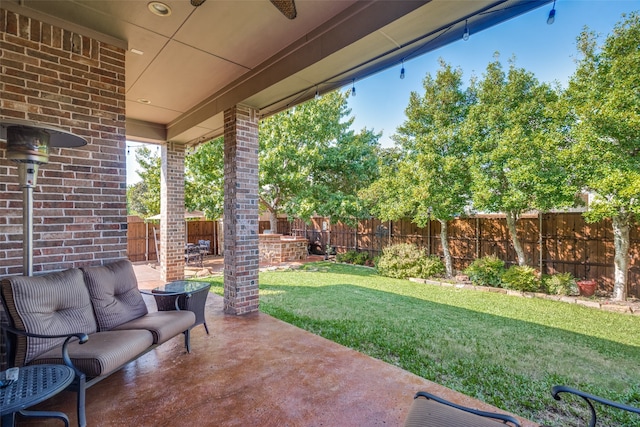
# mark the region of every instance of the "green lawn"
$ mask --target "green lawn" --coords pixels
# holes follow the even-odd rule
[[[287,322],[446,386],[537,422],[552,426],[582,426],[571,413],[584,413],[584,406],[568,397],[561,402],[551,399],[550,390],[553,385],[564,384],[613,400],[640,406],[640,316],[613,313],[547,300],[421,284],[378,276],[373,269],[324,262],[308,264],[301,270],[265,272],[260,274],[261,311]],[[604,417],[598,425],[640,426],[640,417],[604,408],[596,408]],[[222,278],[215,278],[213,290],[222,295]]]

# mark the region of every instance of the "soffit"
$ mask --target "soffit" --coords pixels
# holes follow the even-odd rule
[[[3,0],[2,7],[126,48],[126,103],[127,137],[133,140],[161,142],[165,139],[192,144],[222,134],[222,111],[236,104],[245,104],[257,109],[265,116],[311,98],[318,87],[324,92],[343,86],[353,79],[360,79],[400,62],[403,57],[418,55],[460,38],[465,19],[477,31],[549,2],[545,0],[435,0],[411,1],[296,0],[297,18],[288,20],[267,0],[222,1],[207,0],[197,8],[185,0],[164,0],[172,11],[170,16],[160,17],[150,13],[145,0]],[[140,99],[150,100],[150,104],[139,103]],[[142,51],[142,55],[134,54],[131,49]]]

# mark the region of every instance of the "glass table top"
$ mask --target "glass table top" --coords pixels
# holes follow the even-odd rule
[[[192,281],[184,280],[168,282],[164,285],[157,287],[152,290],[155,292],[159,292],[179,294],[188,294],[196,292],[204,288],[208,288],[212,285],[207,282]]]

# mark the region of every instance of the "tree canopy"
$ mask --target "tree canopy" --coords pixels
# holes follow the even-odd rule
[[[203,212],[208,219],[218,219],[222,217],[224,205],[224,138],[220,137],[200,145],[194,152],[186,156],[185,161],[185,206],[189,211],[198,210]]]
[[[516,234],[516,224],[522,213],[536,209],[542,211],[575,205],[578,190],[567,175],[566,152],[566,141],[561,137],[553,107],[558,101],[558,92],[547,84],[538,82],[532,73],[516,67],[512,60],[507,73],[503,69],[502,64],[497,60],[488,64],[484,76],[477,84],[478,99],[471,108],[464,127],[464,132],[470,143],[472,152],[470,166],[472,177],[472,190],[473,208],[478,211],[505,213],[510,234],[520,265],[526,265],[528,261]]]
[[[453,275],[452,261],[449,252],[447,234],[447,221],[462,213],[470,201],[470,178],[468,161],[469,146],[459,130],[466,118],[469,108],[475,97],[473,89],[463,89],[462,72],[441,61],[440,69],[434,78],[428,73],[423,81],[424,96],[412,91],[405,113],[406,119],[393,136],[398,152],[390,152],[381,168],[381,178],[361,195],[374,203],[373,210],[381,220],[393,220],[407,217],[422,227],[435,217],[441,224],[441,235],[447,273]]]
[[[161,192],[160,188],[161,170],[161,158],[157,153],[145,146],[137,148],[135,152],[136,160],[139,166],[138,174],[142,180],[128,187],[127,192],[128,211],[132,214],[137,214],[143,217],[151,216],[160,213],[160,202]]]
[[[636,11],[617,24],[602,46],[598,47],[598,37],[592,32],[585,29],[578,38],[578,50],[582,55],[566,92],[566,106],[572,123],[570,130],[573,146],[574,164],[585,189],[593,194],[593,199],[585,216],[588,221],[611,219],[614,233],[615,265],[614,299],[625,298],[629,255],[629,230],[640,218],[640,16]]]
[[[271,214],[273,227],[276,216],[280,213],[286,213],[292,216],[308,219],[315,214],[331,217],[335,221],[340,220],[350,222],[364,214],[363,207],[356,195],[357,191],[370,183],[377,175],[377,155],[379,134],[365,128],[356,135],[350,128],[354,122],[347,104],[348,94],[335,91],[261,121],[259,130],[260,148],[259,154],[260,176],[260,204]]]

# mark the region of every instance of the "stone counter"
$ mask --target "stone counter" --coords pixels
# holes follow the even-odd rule
[[[286,236],[279,234],[259,234],[259,261],[261,265],[267,265],[278,264],[284,262],[289,262],[300,261],[306,259],[308,251],[308,240],[302,237]]]

